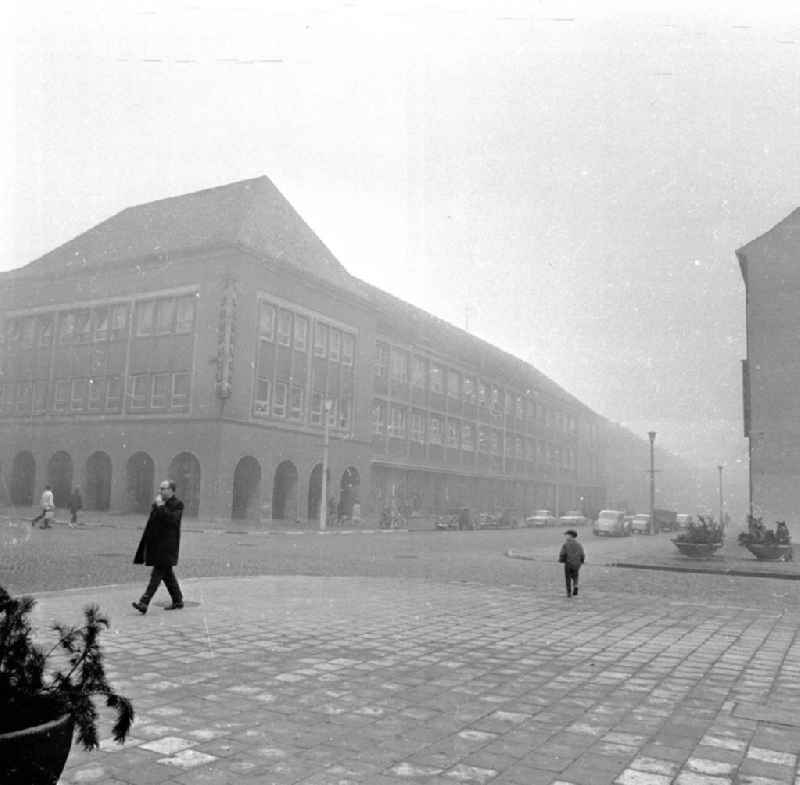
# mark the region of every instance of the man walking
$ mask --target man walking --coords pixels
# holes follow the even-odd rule
[[[71,517],[69,526],[74,527],[77,523],[77,514],[82,508],[82,496],[78,487],[75,487],[70,497],[69,504],[69,509]]]
[[[50,485],[46,485],[40,500],[41,511],[39,515],[32,519],[31,524],[33,527],[38,521],[44,519],[41,528],[51,528],[50,521],[54,519],[54,496]]]
[[[146,614],[150,601],[163,580],[173,602],[164,609],[174,610],[183,608],[183,596],[173,569],[178,562],[181,521],[184,504],[175,495],[175,483],[171,481],[162,481],[134,558],[134,564],[144,564],[152,567],[149,583],[140,600],[131,604],[142,614]]]

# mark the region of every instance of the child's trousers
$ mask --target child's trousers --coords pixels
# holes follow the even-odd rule
[[[564,570],[567,596],[578,595],[578,586],[579,566],[572,566],[568,564],[564,564]]]

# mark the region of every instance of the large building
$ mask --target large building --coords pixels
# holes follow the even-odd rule
[[[605,421],[533,367],[456,328],[349,275],[266,176],[130,208],[23,267],[1,275],[0,484],[15,505],[31,504],[46,481],[54,487],[57,505],[63,505],[72,485],[81,485],[88,508],[146,511],[159,477],[175,478],[189,514],[206,518],[315,519],[321,499],[323,419],[327,411],[330,435],[329,490],[347,515],[356,500],[366,515],[393,501],[411,510],[436,511],[467,504],[476,510],[600,508],[606,500]]]
[[[747,355],[743,365],[744,431],[749,441],[750,510],[771,526],[780,519],[796,525],[800,518],[800,359],[800,212],[799,207],[777,225],[736,252],[746,289],[746,321]]]

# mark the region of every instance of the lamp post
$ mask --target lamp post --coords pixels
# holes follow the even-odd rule
[[[321,494],[319,516],[319,525],[320,531],[326,530],[327,503],[327,482],[328,462],[329,440],[329,414],[332,407],[332,400],[325,398],[323,404],[324,435],[323,444],[322,472],[321,481]]]
[[[724,528],[724,520],[723,483],[722,472],[723,474],[723,465],[718,465],[717,467],[719,475],[719,516],[720,526]]]
[[[650,529],[650,533],[655,535],[655,521],[654,517],[655,503],[655,480],[654,457],[654,443],[656,435],[655,431],[648,432],[650,447]]]

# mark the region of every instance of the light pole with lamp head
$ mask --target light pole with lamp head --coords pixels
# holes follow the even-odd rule
[[[323,402],[324,433],[321,484],[321,494],[319,516],[319,525],[320,531],[326,530],[327,503],[327,483],[329,440],[329,416],[332,406],[332,401],[326,397]]]
[[[650,447],[650,531],[651,534],[655,534],[655,519],[654,515],[655,507],[655,480],[654,457],[654,443],[656,435],[655,431],[648,432]]]
[[[723,527],[724,532],[724,520],[723,483],[723,465],[718,465],[717,467],[719,475],[719,518],[720,526]]]

